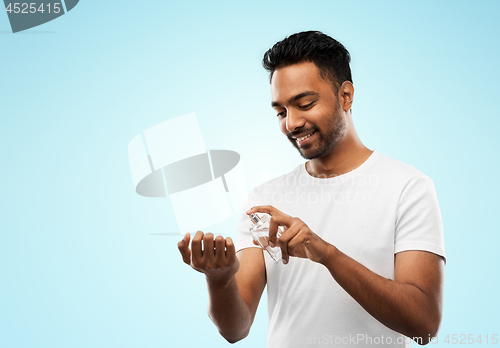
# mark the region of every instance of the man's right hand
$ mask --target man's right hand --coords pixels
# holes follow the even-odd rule
[[[189,265],[194,269],[206,275],[208,282],[225,284],[230,281],[239,269],[239,262],[236,256],[234,243],[230,237],[225,238],[221,236],[214,237],[213,233],[208,233],[204,235],[202,231],[198,231],[193,238],[191,245],[191,251],[189,248],[190,234],[186,233],[182,240],[178,243],[178,247],[184,262]]]

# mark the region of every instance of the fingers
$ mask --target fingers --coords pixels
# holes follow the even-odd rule
[[[283,231],[278,240],[278,246],[280,247],[282,254],[282,260],[283,264],[287,264],[289,261],[290,254],[294,255],[293,250],[296,245],[295,243],[299,242],[297,237],[303,224],[302,224],[300,219],[296,218],[292,218],[293,222],[291,223],[290,227]]]
[[[264,213],[268,214],[273,218],[275,218],[277,222],[281,225],[287,226],[291,223],[293,218],[291,216],[284,213],[274,207],[270,205],[266,205],[264,206],[255,206],[246,211],[246,214],[249,215],[253,213]]]
[[[293,238],[293,229],[289,228],[285,234],[284,232],[278,240],[278,246],[280,247],[282,256],[282,261],[285,265],[288,263],[289,259],[288,243],[291,238]]]
[[[281,238],[281,235],[292,226],[294,219],[290,216],[285,216],[284,218],[281,216],[275,216],[271,217],[269,227],[269,243],[271,247],[275,247],[278,243],[278,239]]]
[[[255,206],[247,210],[245,214],[260,213],[265,213],[270,215],[269,226],[269,240],[268,242],[271,247],[279,246],[281,250],[284,265],[289,262],[289,257],[293,256],[305,258],[306,257],[316,262],[320,262],[325,254],[328,254],[327,246],[328,244],[311,231],[305,223],[298,218],[287,215],[270,205],[264,205],[260,206]]]
[[[236,257],[235,246],[231,238],[229,237],[227,237],[225,241],[226,251],[227,264],[230,265],[234,264],[236,260]]]
[[[267,205],[263,206],[255,206],[246,211],[246,214],[249,215],[252,213],[260,212],[261,213],[266,213],[272,216],[278,212],[280,212],[279,210],[270,205]]]
[[[221,236],[220,235],[216,237],[215,242],[215,261],[217,265],[221,265],[225,264],[226,259],[225,244],[225,239]]]
[[[222,236],[217,236],[214,240],[214,235],[211,233],[204,234],[202,231],[198,231],[193,238],[191,244],[191,250],[189,250],[189,234],[188,232],[178,244],[178,247],[185,263],[190,264],[197,270],[203,272],[204,269],[212,269],[232,265],[236,260],[234,243],[230,237],[226,239]]]
[[[208,233],[204,235],[203,240],[203,254],[202,259],[205,265],[209,264],[211,265],[213,264],[215,260],[214,240],[214,236],[212,233]]]
[[[294,218],[282,212],[274,207],[270,205],[266,205],[262,206],[255,206],[246,211],[246,214],[250,214],[259,212],[268,214],[272,217],[270,218],[269,233],[269,245],[274,248],[278,243],[277,237],[279,225],[287,228],[293,223]]]
[[[280,237],[287,246],[287,251],[286,255],[282,253],[283,257],[283,263],[285,264],[289,261],[289,257],[291,256],[305,257],[304,252],[297,249],[298,248],[304,247],[309,243],[308,239],[309,235],[306,233],[306,229],[303,229],[303,226],[296,226],[290,233],[286,233],[285,237],[282,238]],[[284,262],[286,258],[287,262]]]
[[[271,247],[275,247],[277,245],[278,241],[277,236],[278,228],[279,226],[278,225],[277,218],[274,216],[272,216],[270,220],[269,227],[269,244]]]
[[[189,246],[190,236],[189,232],[187,232],[182,239],[178,243],[178,248],[182,256],[184,262],[189,265],[191,262],[191,251],[188,246]]]
[[[197,267],[201,267],[202,265],[202,256],[203,258],[202,244],[203,232],[198,230],[192,240],[191,246],[192,260],[194,266]]]

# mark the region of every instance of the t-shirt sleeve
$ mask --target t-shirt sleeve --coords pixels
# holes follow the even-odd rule
[[[254,193],[255,195],[255,189],[252,189],[248,194],[245,201],[242,206],[239,220],[237,224],[237,236],[235,246],[236,252],[243,249],[250,247],[254,247],[259,248],[259,246],[253,244],[253,239],[250,234],[249,230],[252,225],[252,223],[250,219],[246,213],[247,210],[256,205],[255,200]]]
[[[398,205],[397,212],[395,235],[395,253],[410,250],[424,250],[442,256],[446,262],[442,221],[441,214],[433,181],[424,175],[411,178],[403,189]]]

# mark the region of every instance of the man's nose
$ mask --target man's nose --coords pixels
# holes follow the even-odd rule
[[[286,126],[288,132],[292,132],[301,127],[305,124],[305,120],[301,117],[299,112],[290,110],[289,109],[287,113]]]

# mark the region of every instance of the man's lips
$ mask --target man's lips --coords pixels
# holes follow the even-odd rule
[[[312,136],[316,133],[316,130],[314,130],[307,133],[303,133],[299,136],[293,136],[292,139],[299,145],[300,145],[304,144],[310,140]]]

